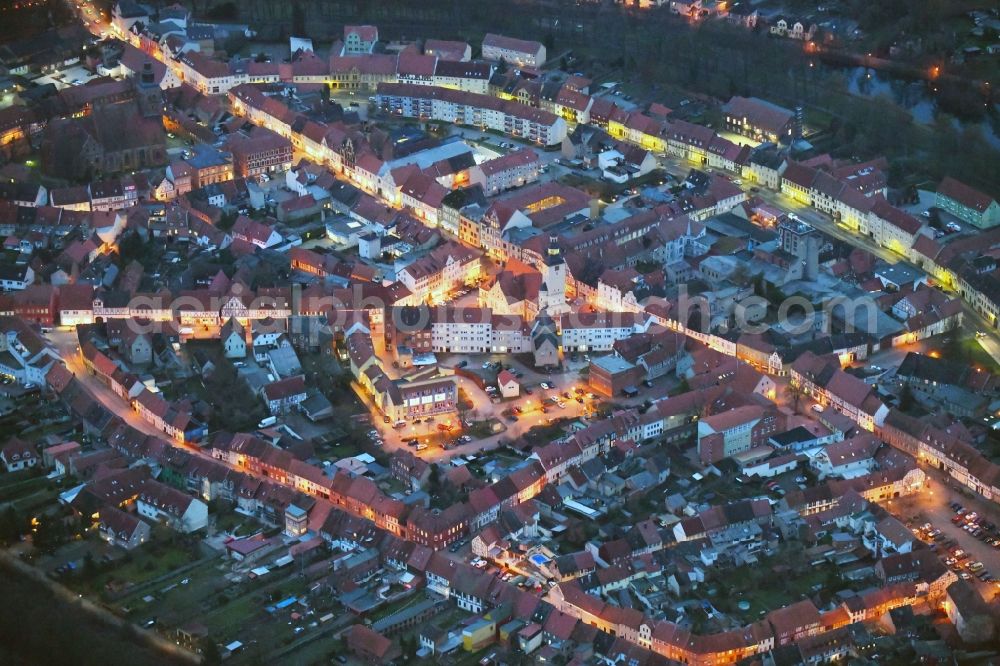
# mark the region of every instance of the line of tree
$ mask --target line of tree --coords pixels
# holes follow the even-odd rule
[[[34,580],[5,569],[0,571],[0,577],[3,581],[3,602],[0,606],[0,663],[15,664],[37,664],[87,666],[129,666],[140,663],[150,666],[163,666],[180,663],[136,643],[133,631],[129,628],[114,630],[74,606],[56,597],[50,590]]]

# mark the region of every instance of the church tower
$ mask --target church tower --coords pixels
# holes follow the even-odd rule
[[[566,301],[566,265],[556,236],[550,236],[549,245],[547,249],[542,270],[542,287],[539,293],[539,310],[543,310],[549,314],[554,316],[570,311]]]
[[[156,83],[152,63],[146,61],[138,77],[137,88],[137,94],[140,112],[145,118],[161,118],[164,112],[164,103],[162,91]]]

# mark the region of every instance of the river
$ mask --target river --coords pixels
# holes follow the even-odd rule
[[[860,67],[849,67],[842,69],[847,79],[848,90],[851,94],[868,97],[885,96],[909,112],[916,123],[928,125],[933,123],[937,108],[936,102],[927,82],[920,80],[913,80],[890,76],[875,69]],[[972,125],[980,128],[985,139],[995,148],[1000,149],[1000,133],[988,119]],[[966,124],[954,118],[953,123],[958,130]]]

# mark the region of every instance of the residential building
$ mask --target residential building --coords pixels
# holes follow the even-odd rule
[[[256,127],[249,136],[242,133],[231,134],[227,140],[226,147],[233,156],[235,173],[242,177],[286,171],[292,167],[292,143],[287,139],[262,127]]]
[[[358,56],[373,53],[375,46],[379,39],[377,26],[371,25],[345,25],[343,32],[343,55],[348,56]]]
[[[794,112],[759,98],[734,96],[722,107],[727,130],[762,141],[790,143],[795,137],[796,121]]]
[[[539,177],[539,170],[541,165],[538,154],[530,148],[523,148],[477,165],[470,170],[470,183],[480,185],[487,196],[495,195],[505,190],[516,188],[536,181]]]
[[[156,523],[163,523],[175,530],[186,533],[194,532],[207,526],[208,520],[208,509],[206,504],[198,499],[157,481],[150,479],[143,484],[136,501],[136,509],[139,515],[148,518]]]
[[[278,415],[286,413],[307,398],[307,389],[303,375],[297,375],[264,385],[262,391],[263,397],[271,415]]]
[[[132,550],[149,541],[151,531],[148,523],[131,514],[112,506],[106,506],[99,509],[97,522],[99,535],[110,544],[121,547],[127,550]]]
[[[34,271],[28,263],[19,263],[15,264],[4,264],[0,265],[0,291],[22,291],[26,289],[34,283],[35,277]]]
[[[34,445],[15,436],[8,440],[0,449],[0,460],[7,472],[14,472],[23,470],[33,468],[39,464],[41,459]]]
[[[52,366],[61,362],[59,355],[46,340],[28,326],[22,318],[9,316],[0,316],[0,373],[7,375],[23,385],[40,386],[44,385],[46,375]]]
[[[418,302],[429,301],[435,303],[444,301],[451,292],[465,284],[473,284],[480,276],[481,267],[480,252],[465,247],[456,243],[449,243],[439,247],[401,269],[397,274],[397,278],[411,293],[414,300]]]
[[[494,70],[490,63],[445,60],[438,58],[432,80],[433,85],[472,93],[489,94],[489,82]]]
[[[950,177],[945,177],[938,187],[935,203],[937,207],[980,229],[987,229],[1000,224],[1000,203],[997,199],[986,194]]]
[[[546,63],[546,47],[539,42],[514,38],[492,33],[486,33],[482,43],[482,59],[492,61],[504,61],[515,66],[524,67],[539,68]]]
[[[247,349],[245,329],[235,317],[231,317],[222,327],[220,334],[220,340],[223,346],[225,358],[242,359],[246,357]]]
[[[383,83],[378,85],[377,103],[385,112],[401,116],[443,121],[455,124],[475,126],[485,130],[493,130],[547,146],[559,144],[567,134],[566,120],[547,111],[486,95],[433,86],[399,83]]]
[[[760,405],[745,405],[703,418],[698,423],[698,452],[703,463],[709,464],[748,450],[766,442],[768,437],[776,430],[777,417]]]
[[[955,627],[963,641],[973,645],[986,643],[996,635],[996,622],[995,617],[973,583],[960,580],[954,582],[947,588],[944,609],[949,619]]]

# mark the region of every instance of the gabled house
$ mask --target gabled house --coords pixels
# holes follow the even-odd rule
[[[231,317],[222,327],[220,333],[220,340],[223,346],[225,358],[238,359],[245,358],[247,353],[246,334],[245,329],[235,317]]]
[[[156,522],[161,522],[178,531],[189,533],[205,527],[208,521],[208,506],[200,500],[150,478],[142,487],[136,501],[136,507],[138,514]]]
[[[140,546],[149,540],[151,531],[148,524],[134,515],[121,510],[113,506],[106,506],[99,509],[97,522],[99,536],[112,545],[119,546],[127,550],[132,550]]]
[[[39,464],[40,458],[36,449],[33,444],[22,440],[16,437],[12,437],[0,450],[0,462],[2,462],[7,472],[13,472],[33,468]]]
[[[271,414],[276,416],[287,412],[307,398],[307,390],[303,375],[297,375],[265,385],[262,390],[263,398]]]

